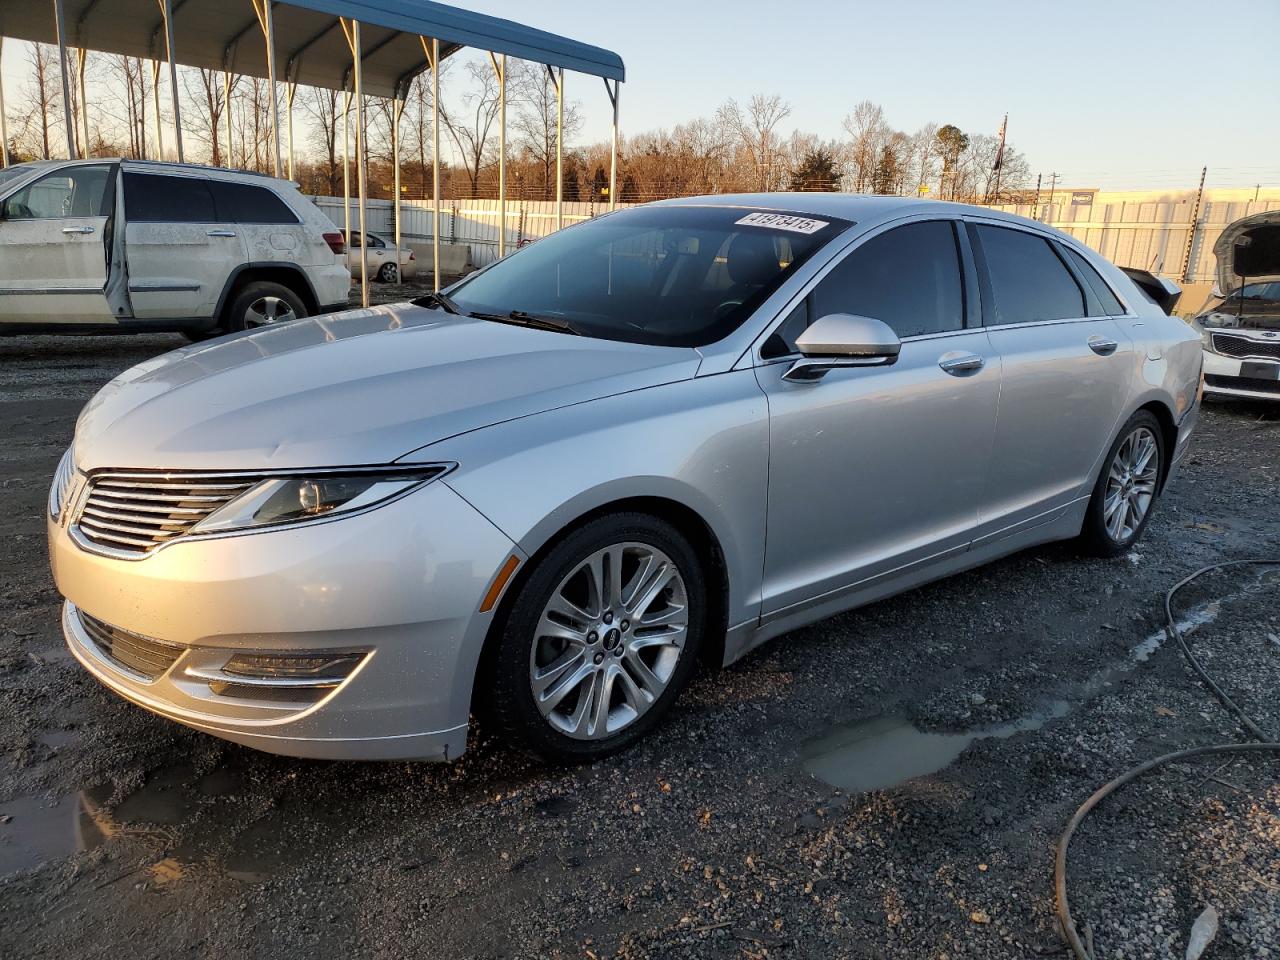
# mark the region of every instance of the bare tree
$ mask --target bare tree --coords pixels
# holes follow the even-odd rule
[[[937,125],[930,121],[918,129],[911,137],[910,150],[915,176],[914,194],[918,196],[923,195],[926,186],[932,178],[938,156]]]
[[[17,132],[14,139],[24,144],[29,152],[45,159],[51,158],[51,142],[54,129],[60,125],[58,117],[62,101],[58,75],[58,56],[55,48],[47,44],[32,43],[28,45],[27,58],[29,75],[21,96],[16,122]]]
[[[873,188],[877,169],[883,158],[883,150],[892,132],[879,105],[865,99],[856,104],[853,110],[844,120],[842,125],[851,138],[848,147],[848,153],[854,191],[861,194]]]
[[[486,62],[474,60],[467,63],[465,68],[469,81],[469,86],[459,99],[462,106],[446,110],[444,103],[440,103],[440,115],[461,157],[469,182],[471,196],[476,196],[481,169],[485,164],[490,134],[499,110],[498,85],[491,66]]]
[[[554,183],[557,147],[557,120],[558,114],[556,85],[547,69],[541,65],[523,64],[517,67],[513,64],[509,67],[508,90],[515,93],[516,110],[511,126],[515,133],[516,145],[541,167],[544,200],[554,197]],[[582,125],[581,110],[575,101],[565,101],[562,136],[567,145],[580,130]]]
[[[780,96],[759,94],[751,97],[744,109],[732,98],[719,108],[717,118],[736,140],[739,147],[745,154],[752,170],[751,189],[765,191],[778,189],[786,172],[786,166],[780,157],[782,141],[776,127],[791,113],[790,107]]]
[[[222,71],[206,69],[184,69],[180,74],[187,104],[182,113],[183,129],[207,147],[208,155],[213,166],[221,166],[223,162],[224,121],[226,106]]]
[[[300,91],[299,100],[303,113],[311,122],[310,134],[312,143],[320,149],[324,180],[331,195],[336,195],[341,187],[341,162],[337,154],[340,148],[342,115],[344,107],[345,94],[337,90],[309,87]]]

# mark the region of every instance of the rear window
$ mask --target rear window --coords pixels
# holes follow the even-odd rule
[[[126,172],[124,176],[126,220],[134,222],[161,222],[206,223],[216,222],[215,210],[207,181],[201,178],[131,173]]]
[[[987,320],[989,326],[1085,317],[1088,313],[1082,290],[1047,239],[1025,231],[980,225],[975,228],[989,275],[995,316]]]
[[[1126,311],[1107,283],[1086,259],[1076,251],[1061,244],[1060,249],[1064,250],[1067,256],[1090,287],[1100,306],[1100,311],[1090,311],[1105,316],[1123,315]]]
[[[297,224],[298,218],[283,200],[271,190],[258,186],[230,181],[212,180],[209,183],[219,221],[246,224]]]

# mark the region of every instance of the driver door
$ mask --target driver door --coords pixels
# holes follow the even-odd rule
[[[904,578],[968,547],[978,520],[994,436],[1001,375],[999,359],[979,323],[978,305],[956,221],[928,219],[886,229],[863,242],[828,272],[762,348],[756,375],[769,400],[770,466],[762,614],[765,623],[819,605],[837,610],[854,590]],[[899,356],[891,366],[833,368],[816,381],[798,382],[784,377],[795,358],[794,339],[813,319],[835,313],[869,316],[887,323],[902,340]]]
[[[0,206],[0,322],[69,325],[115,323],[106,292],[115,180],[115,164],[78,164],[53,171],[7,197]]]

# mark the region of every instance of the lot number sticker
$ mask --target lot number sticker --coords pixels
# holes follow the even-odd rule
[[[748,215],[736,221],[736,225],[764,227],[804,234],[813,234],[828,226],[830,222],[784,214],[756,212]]]

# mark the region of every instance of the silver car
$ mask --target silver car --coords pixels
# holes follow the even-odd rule
[[[1200,337],[1139,293],[1128,277],[1068,236],[1023,219],[973,207],[897,198],[771,194],[684,199],[621,211],[560,231],[428,298],[229,336],[152,359],[112,380],[85,408],[50,493],[48,535],[67,643],[86,669],[125,698],[178,722],[259,749],[307,757],[455,759],[464,749],[473,712],[514,742],[556,761],[593,759],[636,741],[666,716],[697,664],[728,665],[759,644],[810,622],[1046,541],[1077,537],[1093,553],[1119,555],[1141,536],[1157,499],[1188,447],[1200,402]]]

